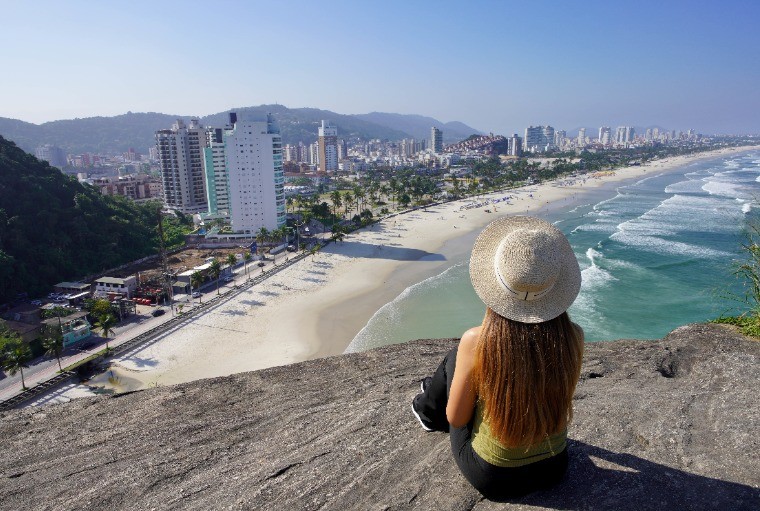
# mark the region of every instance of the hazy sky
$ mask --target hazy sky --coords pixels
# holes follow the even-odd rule
[[[709,133],[760,132],[760,1],[554,1],[329,1],[222,1],[0,0],[0,38],[3,74],[0,80],[0,116],[38,123],[51,120],[149,111],[186,115],[205,115],[236,107],[275,103],[291,107],[316,107],[342,113],[391,112],[427,115],[445,121],[459,120],[479,129],[504,134],[523,131],[529,124],[549,124],[568,131],[580,126],[653,125]]]

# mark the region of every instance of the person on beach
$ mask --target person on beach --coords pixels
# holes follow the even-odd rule
[[[458,345],[447,354],[433,375],[422,380],[420,393],[412,401],[412,411],[425,431],[448,431],[455,461],[465,478],[487,498],[498,500],[512,498],[552,486],[562,479],[567,467],[567,425],[572,416],[572,399],[580,373],[583,350],[583,330],[571,321],[566,311],[579,293],[581,282],[580,268],[567,238],[550,223],[527,215],[501,218],[489,224],[476,240],[470,262],[470,274],[474,289],[487,307],[483,324],[466,331]]]

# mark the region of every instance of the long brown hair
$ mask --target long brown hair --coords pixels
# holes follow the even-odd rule
[[[583,333],[571,322],[567,312],[550,321],[534,324],[522,323],[504,318],[488,308],[481,330],[476,352],[473,381],[487,423],[492,433],[504,446],[511,447],[534,444],[564,429],[572,416],[572,398],[580,373],[583,350]]]

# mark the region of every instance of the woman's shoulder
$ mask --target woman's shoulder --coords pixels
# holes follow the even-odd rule
[[[462,335],[460,342],[460,349],[465,349],[474,350],[477,344],[482,326],[477,326],[469,329]]]

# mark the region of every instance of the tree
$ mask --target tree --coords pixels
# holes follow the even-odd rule
[[[28,368],[28,362],[32,359],[32,354],[28,345],[17,338],[5,344],[5,352],[3,355],[3,368],[12,376],[19,372],[21,373],[22,385],[22,389],[26,390],[23,368]]]
[[[271,235],[268,229],[264,228],[266,227],[261,227],[257,233],[256,235],[256,239],[259,245],[263,245],[264,243],[268,241]]]
[[[203,283],[204,277],[200,271],[196,271],[191,274],[190,281],[191,287],[199,291],[200,287]],[[202,303],[202,294],[199,298],[199,303]]]
[[[108,314],[112,314],[112,306],[110,301],[102,298],[92,301],[88,310],[93,317],[98,318]]]
[[[217,286],[217,294],[220,295],[219,286],[219,277],[221,273],[221,264],[218,259],[215,258],[212,262],[209,267],[209,271],[212,277],[216,280]]]
[[[226,257],[226,262],[228,266],[230,269],[230,274],[232,277],[233,273],[233,268],[236,263],[237,263],[237,259],[235,255],[231,253]]]
[[[333,216],[337,216],[337,211],[342,205],[342,195],[337,189],[330,193],[330,197],[333,207]]]
[[[43,338],[43,347],[46,349],[45,354],[49,356],[55,356],[59,366],[59,370],[62,370],[60,356],[64,348],[62,331],[60,327],[47,325],[44,329]]]
[[[96,324],[96,328],[100,330],[102,335],[106,340],[106,350],[110,349],[109,348],[108,341],[110,335],[113,334],[113,328],[116,323],[116,318],[110,313],[101,316],[98,320]]]

